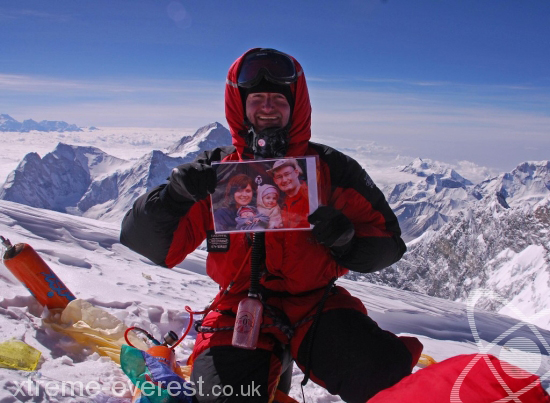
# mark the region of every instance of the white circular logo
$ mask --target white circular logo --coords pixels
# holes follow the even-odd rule
[[[260,147],[264,147],[266,145],[266,141],[264,139],[260,139],[258,140],[258,144]]]

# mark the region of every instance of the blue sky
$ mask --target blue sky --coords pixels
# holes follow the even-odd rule
[[[158,0],[1,0],[0,5],[0,111],[20,120],[63,120],[83,126],[165,126],[192,129],[216,120],[224,123],[223,94],[226,71],[234,59],[253,46],[273,47],[294,55],[304,66],[313,104],[314,140],[353,147],[370,140],[393,147],[401,154],[448,161],[467,160],[501,169],[510,169],[522,161],[550,159],[550,0],[386,0],[292,1]]]

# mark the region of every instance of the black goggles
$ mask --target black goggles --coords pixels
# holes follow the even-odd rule
[[[263,78],[275,84],[284,85],[289,85],[293,83],[297,80],[297,75],[293,60],[286,54],[270,49],[263,49],[258,51],[248,54],[243,61],[241,65],[237,81],[239,87],[246,88],[251,88],[258,84]]]

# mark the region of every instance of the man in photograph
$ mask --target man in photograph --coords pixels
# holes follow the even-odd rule
[[[303,172],[297,161],[293,158],[277,160],[274,164],[273,168],[267,171],[269,175],[273,177],[274,182],[284,195],[283,202],[281,208],[283,228],[310,228],[310,223],[308,222],[309,206],[308,185],[299,179]]]

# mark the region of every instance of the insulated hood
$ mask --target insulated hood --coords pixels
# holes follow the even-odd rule
[[[293,58],[298,76],[297,81],[290,86],[294,99],[294,107],[291,118],[290,135],[289,147],[286,156],[303,156],[307,150],[308,142],[311,137],[311,106],[306,82],[301,65]],[[252,151],[248,149],[242,133],[246,133],[247,129],[245,125],[245,113],[241,96],[237,83],[238,72],[243,59],[249,53],[257,50],[261,48],[255,48],[246,52],[233,63],[229,70],[226,82],[225,93],[225,105],[226,117],[230,130],[233,144],[236,148],[241,159],[248,159],[252,158]]]

